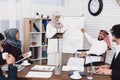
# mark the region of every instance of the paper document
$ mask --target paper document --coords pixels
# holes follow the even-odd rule
[[[27,77],[42,78],[50,78],[52,76],[52,72],[41,72],[29,71],[26,76]]]
[[[67,66],[73,66],[84,67],[84,58],[71,57],[70,57],[67,63]]]
[[[70,57],[67,63],[67,65],[62,67],[63,72],[64,71],[75,70],[84,71],[84,58]]]
[[[83,72],[84,71],[84,67],[72,66],[63,66],[62,69],[62,71],[66,71],[75,70]]]
[[[40,65],[36,65],[32,67],[31,70],[36,70],[49,71],[54,71],[52,70],[56,67],[54,66],[46,66]]]
[[[101,56],[87,56],[86,59],[85,64],[88,64],[89,63],[98,61],[99,63],[101,60]]]

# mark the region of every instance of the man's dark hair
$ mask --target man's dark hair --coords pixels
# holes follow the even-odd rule
[[[114,25],[111,30],[112,36],[113,34],[116,38],[120,38],[120,24],[116,24],[118,25]]]
[[[2,33],[0,33],[0,40],[4,40],[4,37]]]

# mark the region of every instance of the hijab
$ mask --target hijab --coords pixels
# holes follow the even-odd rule
[[[51,18],[50,24],[57,29],[60,28],[64,27],[63,26],[63,25],[60,21],[56,21],[55,18],[56,16],[60,16],[60,13],[57,11],[55,11],[52,15],[52,20]]]
[[[20,49],[21,49],[21,41],[16,39],[16,33],[19,32],[18,29],[14,28],[13,28],[6,30],[5,33],[6,38],[5,43],[5,44],[8,43],[14,47],[16,47]]]

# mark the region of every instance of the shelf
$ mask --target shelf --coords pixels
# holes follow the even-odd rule
[[[29,47],[40,47],[42,45],[32,45]]]
[[[40,34],[42,32],[30,32],[30,34]]]
[[[46,46],[48,45],[42,45],[42,47]]]
[[[46,28],[47,24],[50,19],[44,18],[25,18],[24,21],[24,35],[25,33],[24,38],[24,48],[23,48],[24,50],[22,51],[26,52],[30,50],[31,50],[32,53],[31,60],[38,62],[41,64],[42,64],[42,60],[46,60],[47,62],[46,58],[47,60],[47,45],[48,41],[47,43],[46,32]]]
[[[43,57],[42,59],[47,59],[47,57]]]
[[[32,59],[30,58],[31,61],[42,60],[42,58]]]
[[[41,33],[45,33],[47,32],[43,32]]]

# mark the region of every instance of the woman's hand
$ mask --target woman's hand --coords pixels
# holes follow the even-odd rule
[[[7,64],[11,64],[15,63],[15,59],[11,54],[7,54],[6,57],[6,62]]]
[[[28,53],[25,53],[21,55],[25,58],[28,58]]]

